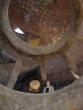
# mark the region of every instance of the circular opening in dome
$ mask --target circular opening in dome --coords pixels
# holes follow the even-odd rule
[[[39,55],[45,54],[49,54],[57,51],[62,48],[63,48],[67,41],[71,39],[72,37],[76,37],[73,35],[75,35],[77,24],[77,17],[79,16],[77,12],[75,2],[71,0],[45,0],[47,1],[39,0],[36,1],[32,0],[33,1],[29,0],[11,0],[9,6],[8,15],[10,24],[12,29],[16,34],[23,42],[20,42],[24,44],[22,45],[21,43],[22,49],[23,51],[27,51],[27,53]],[[15,42],[12,44],[16,45]],[[25,47],[26,49],[23,48]]]

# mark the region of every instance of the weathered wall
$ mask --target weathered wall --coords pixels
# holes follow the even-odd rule
[[[5,0],[0,0],[0,11],[1,13],[1,10]],[[0,30],[1,28],[1,20],[0,21]],[[0,13],[0,18],[1,18],[1,14]]]
[[[71,85],[67,87],[60,91],[50,94],[33,95],[32,94],[22,93],[11,90],[1,85],[0,86],[0,110],[83,110],[83,77]],[[80,38],[82,38],[83,34],[82,35],[83,30],[83,25],[81,25],[82,27],[81,27],[79,35],[80,35]],[[81,1],[81,4],[83,4],[83,0],[79,0]],[[1,3],[3,1],[1,0],[0,0]],[[82,6],[83,8],[83,5]],[[73,60],[73,57],[72,58]]]
[[[10,89],[3,87],[4,86],[0,85],[0,110],[83,110],[83,78],[81,79],[74,84],[62,90],[51,94],[47,94],[35,95],[24,93],[20,93],[15,91],[9,90]]]

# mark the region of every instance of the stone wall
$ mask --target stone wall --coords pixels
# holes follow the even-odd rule
[[[35,95],[26,93],[23,93],[11,90],[1,85],[0,86],[0,110],[83,110],[83,75],[81,78],[71,85],[59,91],[53,93],[47,94],[39,94]],[[80,37],[83,36],[83,22],[82,25],[81,24],[79,35]],[[83,0],[80,0],[82,8],[83,10]],[[2,3],[2,0],[0,0],[0,3]]]
[[[10,90],[9,89],[4,87],[1,84],[0,87],[0,110],[83,110],[83,77],[78,81],[76,82],[72,85],[60,91],[54,93],[48,94],[40,94],[36,95],[25,93],[18,92]]]

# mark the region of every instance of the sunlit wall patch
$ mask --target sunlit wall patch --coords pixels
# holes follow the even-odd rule
[[[18,27],[17,27],[14,29],[16,33],[24,35],[24,32]]]

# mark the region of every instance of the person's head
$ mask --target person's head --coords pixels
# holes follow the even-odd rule
[[[50,81],[47,81],[47,86],[50,86]]]
[[[35,91],[33,92],[38,92],[40,87],[40,82],[37,80],[32,80],[30,83],[30,91],[32,92]]]

